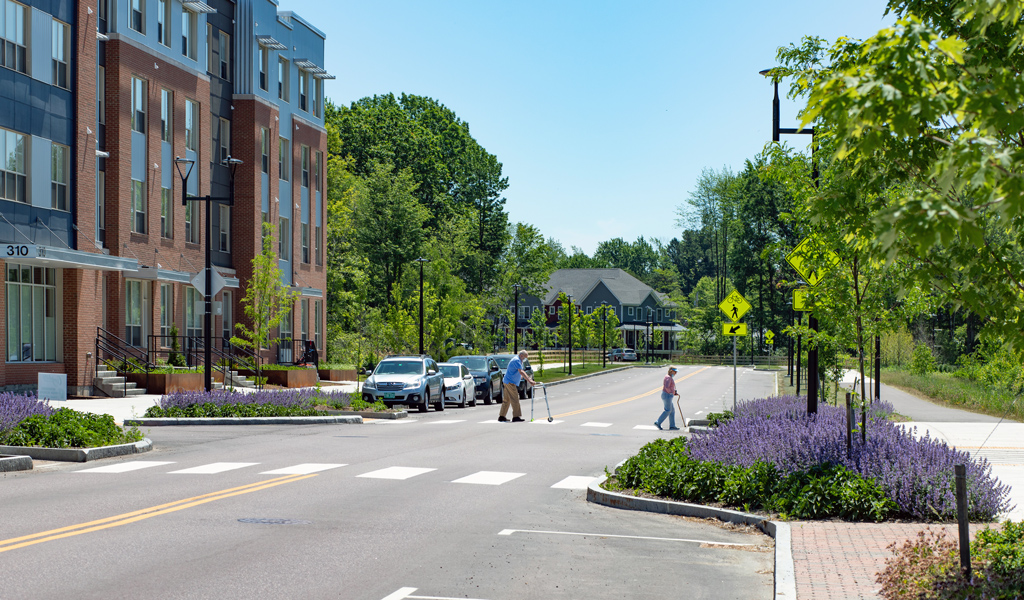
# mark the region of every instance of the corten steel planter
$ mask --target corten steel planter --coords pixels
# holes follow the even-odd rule
[[[317,372],[320,380],[329,381],[356,381],[356,369],[318,369]]]
[[[149,394],[165,394],[182,391],[200,391],[205,389],[205,385],[202,372],[190,372],[186,373],[157,374],[129,373],[123,375],[128,382],[133,382],[140,388],[144,388]]]

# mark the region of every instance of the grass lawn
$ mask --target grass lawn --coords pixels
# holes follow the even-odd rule
[[[534,379],[541,383],[549,383],[588,374],[611,370],[643,363],[608,363],[606,368],[602,368],[601,363],[587,363],[584,365],[574,363],[572,367],[573,375],[568,375],[568,365],[552,367],[546,367],[543,372],[539,372],[539,364],[533,364],[534,372]]]

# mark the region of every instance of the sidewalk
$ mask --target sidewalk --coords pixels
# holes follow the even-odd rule
[[[924,529],[945,530],[951,539],[957,539],[956,524],[872,523],[829,522],[792,522],[792,550],[798,600],[854,600],[879,598],[880,585],[875,582],[876,574],[884,569],[886,559],[893,555],[886,547],[895,542],[898,546]],[[1011,486],[1011,503],[1016,505],[1009,513],[1000,516],[1001,520],[1024,520],[1024,424],[1006,421],[999,422],[998,418],[935,405],[883,384],[880,398],[893,404],[896,411],[915,420],[903,425],[915,429],[918,436],[928,435],[946,441],[949,445],[989,460],[994,475],[1003,483]],[[842,384],[852,386],[855,373],[850,371]],[[987,525],[971,524],[972,534]]]

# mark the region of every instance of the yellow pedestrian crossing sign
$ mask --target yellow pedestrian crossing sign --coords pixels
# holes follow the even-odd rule
[[[797,288],[793,290],[793,311],[807,312],[812,311],[814,306],[813,300],[810,295],[810,290],[807,288]]]
[[[766,340],[769,345],[774,345],[774,332],[770,330],[767,330],[765,334],[765,338]]]
[[[723,335],[728,336],[747,336],[748,332],[747,323],[723,323]]]
[[[723,301],[719,306],[720,310],[730,319],[735,322],[740,320],[752,307],[738,291],[734,290]]]
[[[809,236],[799,243],[790,254],[786,256],[786,260],[791,265],[810,287],[815,287],[823,278],[825,273],[839,262],[839,258],[837,254],[826,247],[814,236]],[[819,264],[824,259],[825,265]]]

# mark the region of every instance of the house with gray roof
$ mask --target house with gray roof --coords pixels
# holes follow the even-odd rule
[[[604,302],[610,305],[620,320],[626,346],[636,348],[638,337],[643,335],[650,323],[653,329],[664,332],[660,350],[674,350],[675,341],[673,333],[683,330],[675,321],[677,314],[677,307],[666,295],[656,291],[622,269],[612,268],[596,269],[561,269],[552,273],[541,297],[525,294],[520,296],[517,328],[526,329],[530,327],[529,321],[534,311],[544,309],[549,327],[557,327],[560,307],[559,295],[564,292],[584,315],[599,309]]]

